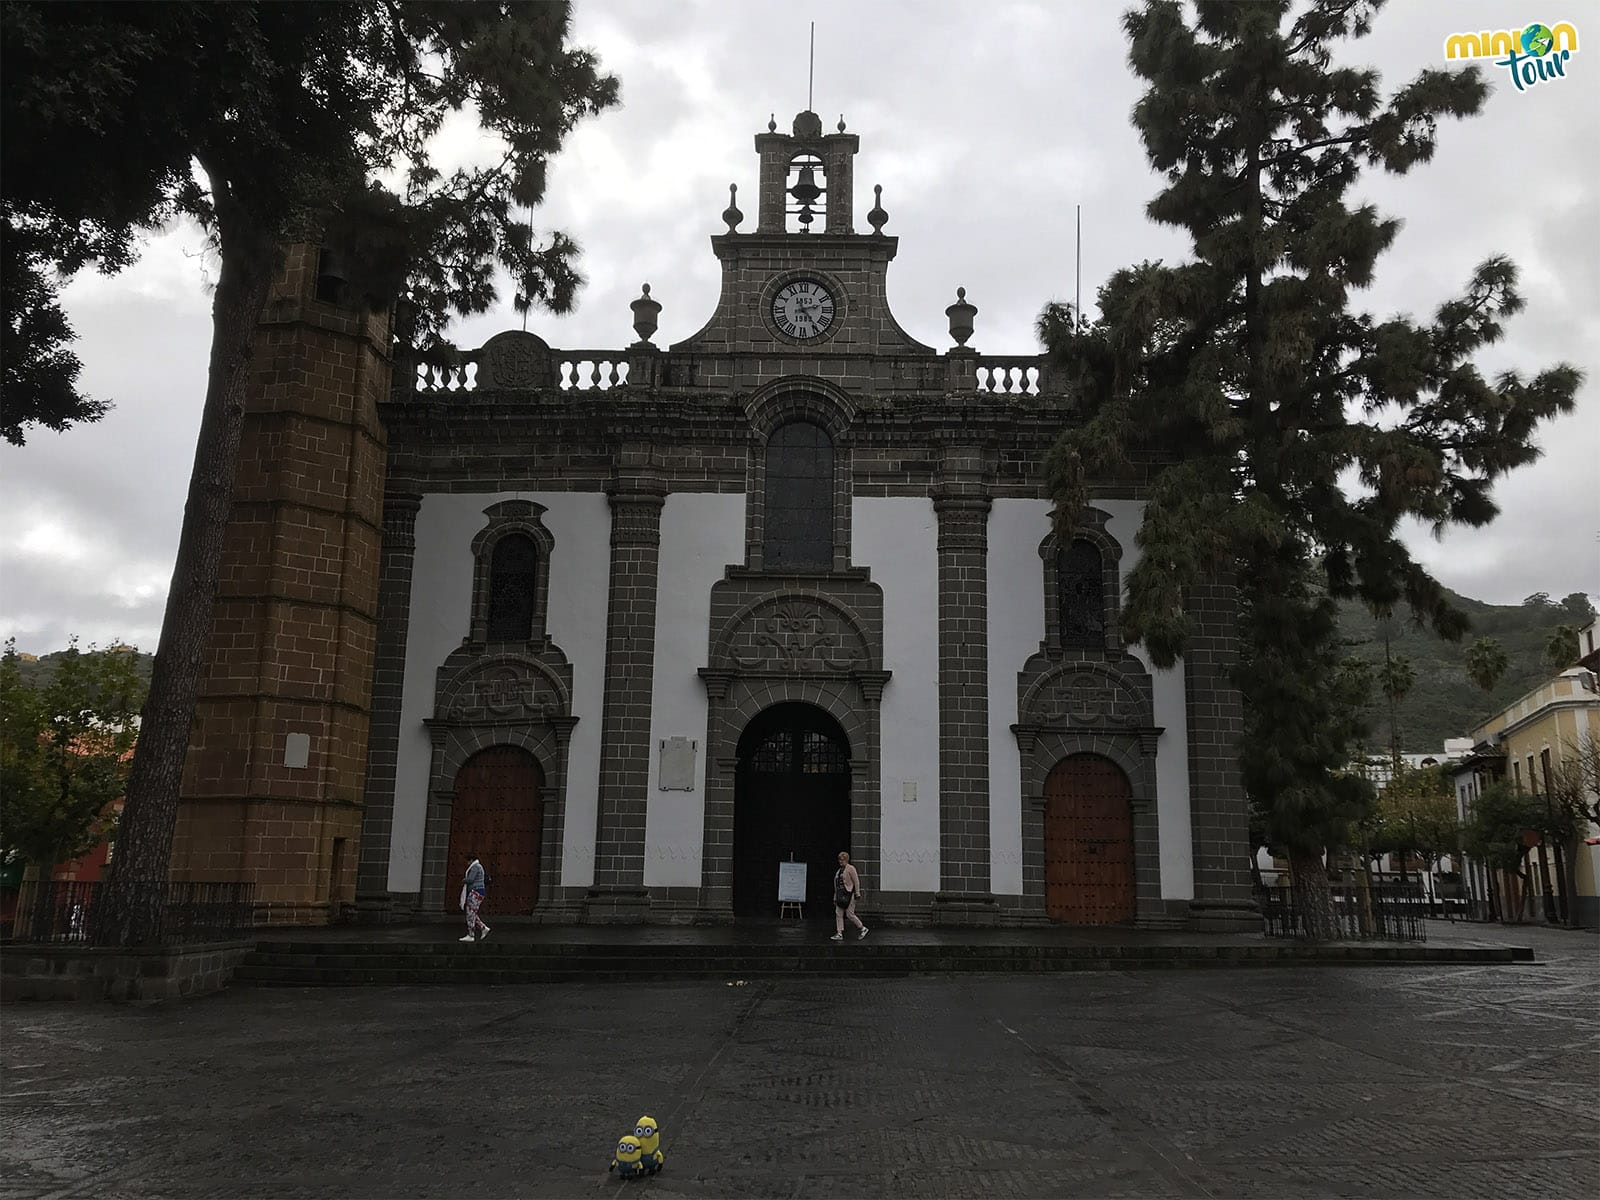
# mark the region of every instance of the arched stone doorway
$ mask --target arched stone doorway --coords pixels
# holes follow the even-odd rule
[[[454,914],[458,908],[459,884],[474,853],[480,858],[491,878],[489,897],[490,911],[505,914],[526,914],[532,912],[539,895],[541,838],[543,822],[543,772],[534,756],[517,746],[501,745],[487,748],[472,756],[456,774],[443,898],[445,910]]]
[[[770,707],[753,718],[739,739],[735,794],[732,901],[736,917],[772,917],[778,915],[778,863],[791,860],[808,863],[806,917],[822,918],[831,912],[832,878],[839,850],[850,850],[850,747],[841,727],[827,712],[807,703],[789,702]]]
[[[1044,841],[1046,913],[1053,920],[1072,925],[1105,925],[1132,922],[1136,914],[1135,863],[1131,783],[1120,767],[1108,758],[1088,753],[1067,756],[1052,769],[1045,783]]]

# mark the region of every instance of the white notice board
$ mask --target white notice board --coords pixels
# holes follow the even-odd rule
[[[804,903],[806,899],[807,875],[807,864],[802,862],[779,862],[778,897],[780,903]]]

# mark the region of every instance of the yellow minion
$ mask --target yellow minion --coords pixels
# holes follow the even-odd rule
[[[610,1169],[616,1171],[620,1177],[632,1177],[644,1174],[647,1170],[642,1160],[642,1151],[639,1139],[629,1133],[619,1139]]]
[[[660,1138],[658,1124],[653,1116],[646,1115],[639,1117],[634,1130],[634,1136],[639,1142],[642,1155],[641,1160],[644,1170],[653,1175],[664,1166],[664,1155],[659,1146]]]

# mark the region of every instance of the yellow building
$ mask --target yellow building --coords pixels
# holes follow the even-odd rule
[[[1544,799],[1560,789],[1582,751],[1600,740],[1600,652],[1595,647],[1600,638],[1593,623],[1579,634],[1581,662],[1529,692],[1473,731],[1474,753],[1455,770],[1458,801],[1464,818],[1484,785],[1495,777],[1507,778],[1515,787]],[[1576,862],[1565,861],[1571,848],[1562,846],[1559,867],[1555,847],[1542,847],[1529,855],[1534,917],[1545,912],[1546,878],[1551,892],[1559,891],[1558,870],[1574,875],[1575,915],[1579,923],[1591,928],[1600,923],[1597,877],[1600,873],[1600,845],[1587,843],[1598,833],[1592,824],[1580,833]],[[1582,782],[1590,806],[1596,802],[1595,778]]]

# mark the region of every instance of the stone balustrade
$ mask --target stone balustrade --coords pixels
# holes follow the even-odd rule
[[[556,376],[560,390],[597,391],[609,390],[627,383],[630,365],[624,353],[616,351],[592,350],[571,350],[567,351],[552,351],[556,364]]]
[[[555,390],[566,393],[601,393],[629,387],[674,390],[732,390],[751,385],[745,374],[755,366],[748,357],[664,351],[648,345],[622,350],[550,348],[532,334],[501,334],[476,350],[431,350],[411,367],[412,393],[419,398],[441,399],[483,391]],[[884,356],[814,360],[816,373],[833,382],[877,394],[938,393],[1002,397],[1038,397],[1059,392],[1043,355],[990,355],[960,349],[942,356]]]
[[[1014,356],[978,355],[976,367],[976,391],[989,394],[1039,395],[1043,389],[1045,357],[1036,355]]]

